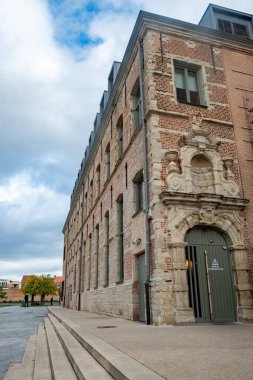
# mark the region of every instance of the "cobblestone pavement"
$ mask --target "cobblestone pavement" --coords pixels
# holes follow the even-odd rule
[[[18,363],[22,361],[25,349],[30,335],[37,335],[37,330],[40,323],[47,312],[47,307],[32,307],[26,308],[18,306],[11,306],[9,307],[1,307],[0,310],[0,380],[3,380],[9,366],[10,362]]]

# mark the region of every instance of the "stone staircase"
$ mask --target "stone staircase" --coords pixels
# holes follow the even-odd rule
[[[6,375],[4,380],[72,380],[77,379],[86,380],[107,380],[111,379],[122,380],[161,380],[161,377],[140,363],[101,339],[90,331],[80,326],[69,319],[61,320],[57,314],[53,315],[53,311],[50,311],[44,321],[39,327],[37,336],[30,337],[24,356],[23,360],[21,364],[11,364]]]

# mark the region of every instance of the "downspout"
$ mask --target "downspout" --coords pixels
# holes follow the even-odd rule
[[[139,64],[139,73],[140,95],[140,100],[141,122],[142,128],[143,150],[143,162],[144,160],[143,171],[144,192],[143,196],[144,200],[145,224],[145,259],[146,269],[145,288],[146,310],[146,324],[149,325],[151,321],[150,312],[150,293],[149,289],[150,275],[150,240],[149,217],[149,213],[148,190],[148,169],[147,146],[147,127],[145,118],[144,107],[144,94],[143,71],[143,64],[144,60],[143,51],[143,38],[138,38]]]
[[[69,239],[68,234],[69,232],[67,232],[67,236],[65,250],[65,260],[64,277],[64,282],[63,297],[63,308],[68,307],[67,302],[67,285],[66,287],[67,279],[67,269],[68,265],[67,265],[68,247],[68,241]],[[68,231],[68,224],[67,226],[67,231]]]
[[[83,219],[84,211],[83,213],[84,207],[84,188],[83,186],[82,192],[83,192],[82,196],[81,215],[81,246],[79,256],[79,275],[78,298],[78,306],[77,310],[80,311],[81,311],[81,284],[82,274],[82,270],[83,262],[82,264],[83,250]]]

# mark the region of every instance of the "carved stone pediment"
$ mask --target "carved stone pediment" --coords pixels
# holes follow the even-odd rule
[[[219,144],[217,140],[211,133],[201,129],[195,129],[183,137],[183,145],[194,146],[201,148],[202,147],[205,149],[214,149],[216,150]]]

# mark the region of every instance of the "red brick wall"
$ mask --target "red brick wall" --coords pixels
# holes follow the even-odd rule
[[[249,257],[251,269],[251,279],[253,283],[253,203],[253,113],[251,113],[252,117],[252,121],[250,124],[250,114],[247,107],[253,108],[253,54],[252,54],[225,49],[223,49],[223,57],[226,79],[229,92],[229,100],[231,109],[239,161],[241,179],[243,186],[243,197],[249,200],[250,202],[246,210],[246,221],[247,237],[246,244],[249,245]],[[245,101],[248,97],[248,102]]]

